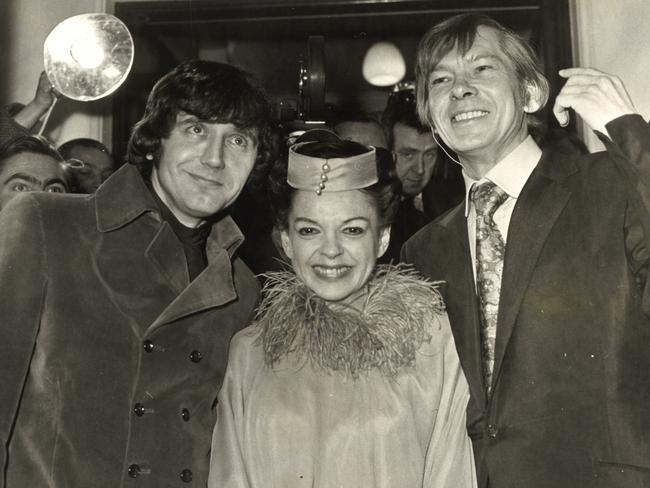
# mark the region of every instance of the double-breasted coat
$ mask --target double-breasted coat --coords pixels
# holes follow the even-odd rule
[[[509,226],[502,279],[491,395],[487,396],[481,366],[480,330],[464,203],[419,231],[404,247],[402,257],[430,278],[447,281],[443,293],[462,365],[470,386],[471,398],[468,410],[468,426],[478,464],[479,486],[489,477],[491,488],[573,488],[592,487],[647,488],[650,484],[650,286],[647,279],[650,257],[650,129],[639,116],[624,116],[607,124],[614,141],[604,153],[581,156],[545,152],[520,194]]]
[[[161,215],[136,168],[127,164],[90,196],[33,194],[15,200],[0,213],[0,427],[2,442],[0,461],[6,466],[3,487],[155,487],[202,486],[206,484],[216,399],[224,374],[230,337],[249,322],[259,293],[256,279],[234,252],[243,238],[233,221],[227,216],[215,223],[207,242],[208,267],[190,283],[183,247]]]

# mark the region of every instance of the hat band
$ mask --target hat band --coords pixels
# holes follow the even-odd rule
[[[376,149],[368,146],[368,152],[359,155],[343,158],[321,158],[297,153],[296,149],[311,142],[294,144],[289,151],[287,181],[290,186],[296,189],[314,191],[319,195],[324,191],[333,192],[360,189],[376,184],[378,180],[376,162]]]

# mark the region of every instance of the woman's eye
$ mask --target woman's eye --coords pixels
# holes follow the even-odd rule
[[[354,226],[352,227],[347,227],[343,229],[344,234],[355,236],[363,235],[365,233],[365,229],[361,227]]]
[[[65,191],[62,187],[56,186],[52,186],[54,187],[48,187],[44,190],[47,192],[56,193],[65,193]]]
[[[297,231],[300,236],[311,236],[316,234],[317,230],[315,228],[311,227],[302,227],[297,230]]]

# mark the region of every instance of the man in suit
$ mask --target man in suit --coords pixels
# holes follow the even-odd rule
[[[459,166],[448,159],[433,137],[430,127],[419,120],[416,107],[414,86],[406,86],[404,89],[391,93],[382,117],[382,121],[388,134],[389,145],[394,155],[397,175],[401,181],[403,197],[397,214],[391,226],[390,244],[386,253],[380,258],[380,262],[398,261],[401,247],[410,237],[432,219],[459,203],[464,195],[464,187]]]
[[[480,486],[542,488],[611,487],[639,488],[650,486],[650,289],[647,279],[650,243],[650,129],[634,108],[620,80],[596,70],[576,68],[559,71],[568,80],[555,101],[554,112],[562,125],[568,122],[568,108],[574,109],[592,129],[600,133],[608,151],[584,156],[574,151],[541,151],[529,136],[527,117],[545,106],[549,88],[527,43],[488,17],[471,14],[450,18],[430,30],[419,44],[417,68],[418,113],[458,155],[467,187],[466,200],[414,236],[403,248],[402,258],[433,279],[445,281],[444,294],[460,358],[471,389],[467,427],[474,443]]]
[[[3,378],[0,393],[0,463],[4,468],[0,487],[146,487],[205,486],[217,394],[224,374],[230,337],[249,323],[259,293],[256,279],[236,253],[243,237],[227,212],[251,174],[263,168],[273,143],[268,99],[247,74],[232,66],[204,61],[186,61],[159,80],[151,92],[143,119],[133,128],[127,163],[91,195],[61,195],[34,192],[14,199],[0,214],[0,369]]]

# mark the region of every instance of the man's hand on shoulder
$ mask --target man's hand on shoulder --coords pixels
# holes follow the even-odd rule
[[[559,71],[560,76],[568,79],[556,99],[553,108],[554,114],[561,126],[566,126],[569,121],[569,113],[567,109],[571,108],[593,129],[601,132],[610,137],[605,127],[607,123],[623,115],[638,113],[620,78],[592,68],[568,68]]]

